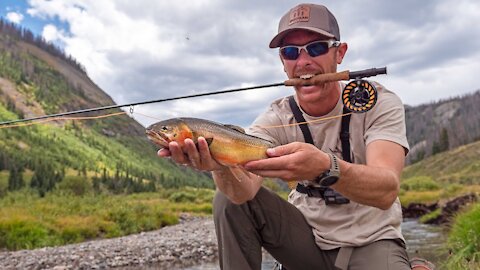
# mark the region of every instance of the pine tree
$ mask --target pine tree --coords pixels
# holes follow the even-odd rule
[[[12,191],[21,189],[22,188],[25,186],[25,183],[23,179],[23,170],[14,165],[12,165],[9,170],[8,186],[8,190]]]

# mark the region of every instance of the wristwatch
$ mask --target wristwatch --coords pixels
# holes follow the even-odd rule
[[[338,180],[340,176],[340,170],[337,157],[331,153],[327,153],[327,154],[330,158],[331,165],[329,170],[326,171],[316,178],[315,181],[316,182],[322,186],[330,186],[336,183]]]

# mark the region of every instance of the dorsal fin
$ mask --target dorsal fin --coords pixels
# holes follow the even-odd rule
[[[232,129],[242,133],[246,133],[244,129],[242,127],[234,125],[228,124],[224,124],[224,126]]]

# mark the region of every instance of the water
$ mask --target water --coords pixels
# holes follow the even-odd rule
[[[442,250],[443,245],[447,239],[442,227],[418,223],[417,219],[406,219],[402,224],[402,231],[407,243],[407,251],[410,258],[417,257],[426,259],[438,265],[439,262],[447,256],[446,250]]]

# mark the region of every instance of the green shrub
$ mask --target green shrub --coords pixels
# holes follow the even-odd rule
[[[56,187],[59,191],[78,196],[82,196],[88,193],[93,191],[92,185],[89,180],[84,177],[78,176],[67,176],[59,183],[58,183]]]
[[[119,207],[121,208],[117,208],[111,209],[108,213],[108,220],[112,221],[117,224],[123,235],[124,234],[130,234],[137,231],[137,224],[135,218],[135,216],[133,212],[124,207]]]
[[[447,240],[448,249],[452,251],[452,255],[447,258],[446,265],[446,269],[480,269],[480,204],[476,203],[469,211],[462,213],[455,217],[454,221]]]
[[[55,242],[59,242],[44,225],[37,221],[28,219],[16,218],[5,222],[0,222],[0,246],[5,247],[10,250],[26,249],[30,249],[44,246],[48,243]]]
[[[442,212],[442,210],[441,208],[437,208],[436,210],[424,215],[419,218],[419,222],[421,223],[425,223],[440,216]]]
[[[463,190],[463,186],[460,184],[453,183],[455,184],[450,184],[446,187],[443,189],[442,193],[442,197],[446,198],[455,197],[459,192]]]
[[[433,180],[428,176],[417,176],[402,180],[400,188],[406,191],[427,191],[436,190],[440,189],[440,185]]]
[[[195,194],[189,192],[183,191],[178,191],[180,192],[175,192],[170,195],[168,199],[173,202],[177,203],[184,202],[195,202],[196,198]]]
[[[129,234],[158,229],[164,226],[178,223],[178,212],[184,212],[205,214],[211,214],[211,199],[214,190],[193,189],[195,200],[209,200],[209,203],[188,202],[184,203],[172,203],[165,199],[160,198],[157,193],[140,193],[132,195],[96,195],[90,192],[83,196],[71,196],[70,193],[57,191],[41,197],[31,189],[26,188],[21,190],[8,193],[4,198],[0,198],[0,249],[5,248],[10,250],[21,249],[26,249],[66,244],[104,237],[115,237]]]
[[[200,188],[185,187],[179,190],[170,190],[167,198],[172,202],[179,203],[211,203],[213,199],[214,193],[215,195],[215,190],[210,189]]]

